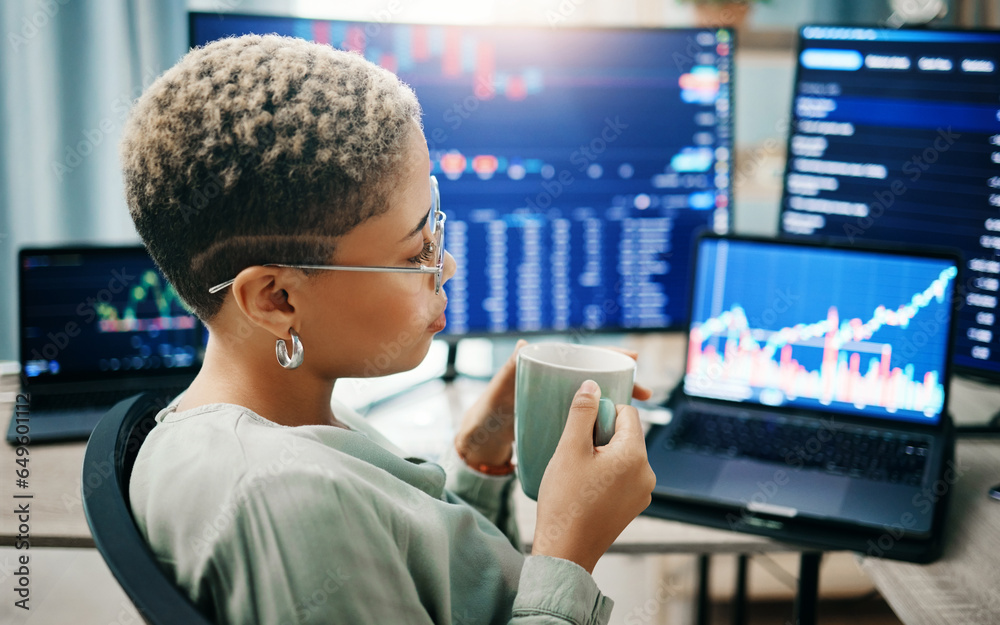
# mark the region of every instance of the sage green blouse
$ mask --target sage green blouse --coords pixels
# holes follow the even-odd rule
[[[613,602],[601,594],[592,578],[580,565],[559,558],[522,555],[508,496],[515,483],[513,476],[486,476],[464,465],[450,446],[440,465],[407,456],[354,411],[334,401],[334,412],[351,430],[330,426],[282,426],[233,404],[212,404],[177,413],[176,400],[156,416],[158,423],[141,447],[130,482],[131,507],[139,527],[160,562],[201,609],[220,623],[283,625],[295,623],[395,624],[426,623],[468,625],[484,623],[543,624],[592,624],[608,622]]]

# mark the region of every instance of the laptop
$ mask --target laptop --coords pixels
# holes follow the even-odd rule
[[[18,257],[19,313],[19,351],[23,392],[31,395],[26,421],[23,409],[18,411],[20,419],[12,418],[6,439],[13,444],[23,435],[31,442],[86,439],[102,415],[118,401],[140,392],[154,392],[166,403],[188,386],[201,366],[208,332],[195,315],[184,307],[172,286],[166,281],[142,246],[98,247],[22,248]]]
[[[950,487],[962,474],[954,462],[954,438],[947,410],[951,336],[955,309],[962,305],[957,254],[709,235],[696,241],[685,374],[670,403],[674,415],[668,424],[652,428],[647,436],[648,457],[658,479],[648,514],[764,535],[821,548],[859,551],[871,556],[926,562],[939,556],[943,512]]]

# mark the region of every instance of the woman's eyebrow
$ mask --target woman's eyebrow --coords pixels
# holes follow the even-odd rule
[[[423,229],[427,222],[429,215],[430,210],[428,207],[428,212],[424,213],[422,218],[414,229],[404,236],[399,242],[404,242],[410,238]]]

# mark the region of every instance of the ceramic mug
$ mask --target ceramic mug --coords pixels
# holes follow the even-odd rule
[[[555,450],[565,425],[573,398],[584,381],[591,379],[600,386],[602,399],[595,431],[595,446],[606,444],[613,434],[616,415],[615,404],[630,404],[635,379],[636,363],[631,357],[616,351],[598,347],[564,343],[538,343],[525,346],[518,350],[515,389],[515,434],[519,478],[525,495],[537,500],[538,489],[545,469]]]

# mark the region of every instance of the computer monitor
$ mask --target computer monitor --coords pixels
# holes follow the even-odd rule
[[[708,236],[698,242],[684,389],[688,395],[809,411],[818,411],[936,425],[944,412],[951,340],[953,296],[958,273],[957,256],[916,250],[912,253],[868,246],[823,246],[806,242]]]
[[[808,26],[801,28],[779,231],[785,235],[838,238],[853,241],[891,241],[918,245],[947,245],[962,251],[966,279],[956,287],[961,295],[953,355],[957,371],[1000,380],[1000,349],[996,322],[1000,271],[1000,33],[980,31],[898,30],[850,27]]]
[[[201,366],[208,333],[195,315],[185,308],[173,287],[166,281],[142,246],[27,248],[19,251],[20,354],[23,374],[31,385],[94,380],[111,380],[137,377],[193,375]]]
[[[449,301],[447,337],[517,333],[661,330],[685,325],[692,233],[704,228],[724,233],[729,227],[732,126],[732,31],[724,29],[596,29],[459,26],[349,22],[283,17],[191,13],[191,44],[198,46],[221,37],[250,33],[291,35],[355,51],[393,71],[415,90],[422,105],[424,130],[447,219],[445,247],[456,257],[458,272],[445,286]]]

